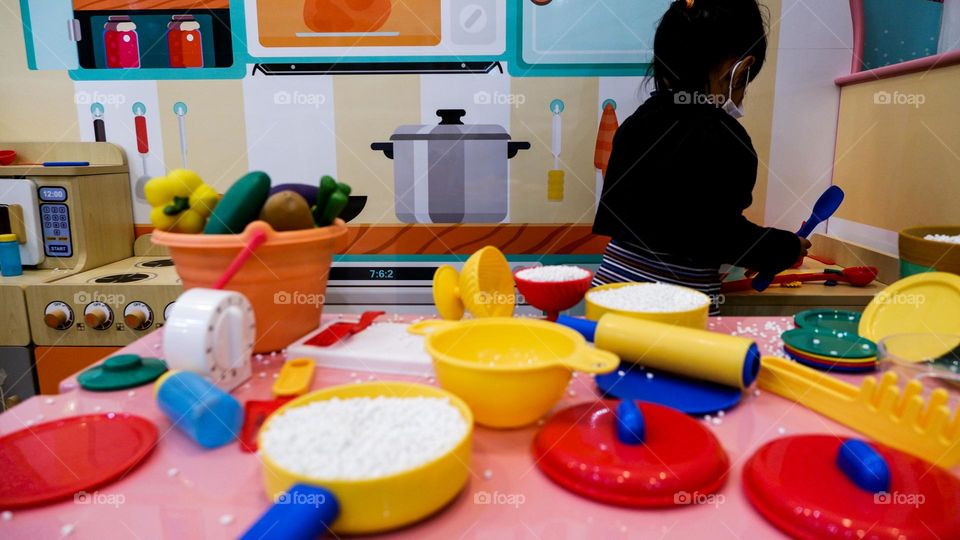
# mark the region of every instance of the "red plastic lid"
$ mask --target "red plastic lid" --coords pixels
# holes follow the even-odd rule
[[[585,497],[612,504],[633,507],[667,506],[690,503],[693,498],[714,493],[724,485],[729,465],[728,457],[715,436],[700,422],[671,408],[644,402],[638,403],[645,425],[645,442],[636,446],[619,442],[616,432],[615,401],[579,404],[558,412],[546,423],[535,439],[533,449],[538,466],[550,478],[563,487]]]
[[[960,481],[944,470],[918,458],[873,442],[869,443],[885,460],[890,470],[891,482],[889,492],[876,494],[858,488],[836,465],[837,454],[844,439],[829,435],[803,435],[777,439],[761,447],[744,466],[743,483],[746,496],[753,506],[770,522],[792,537],[815,539],[912,539],[955,538],[960,528]]]
[[[79,492],[91,490],[113,481],[126,474],[151,452],[157,442],[157,429],[152,423],[142,417],[121,413],[108,413],[65,418],[25,428],[0,438],[0,509],[35,506],[73,497]]]

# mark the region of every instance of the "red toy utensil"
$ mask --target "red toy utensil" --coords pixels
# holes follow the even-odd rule
[[[560,312],[573,307],[582,300],[585,294],[590,288],[594,273],[584,269],[589,274],[585,277],[577,280],[558,282],[533,281],[523,279],[517,275],[524,269],[519,269],[514,274],[514,279],[518,290],[527,303],[545,312],[549,321],[556,321]]]
[[[244,405],[244,419],[239,438],[241,450],[248,453],[256,452],[258,448],[257,443],[257,437],[261,427],[270,415],[282,406],[293,399],[295,397],[279,397],[272,400],[253,400],[247,401]]]
[[[379,317],[386,313],[383,311],[367,311],[362,314],[358,322],[338,322],[332,324],[305,342],[306,345],[325,347],[331,346],[367,328]]]
[[[833,273],[829,272],[798,274],[782,274],[775,277],[772,283],[806,282],[825,281],[842,281],[856,287],[863,287],[868,285],[876,279],[879,270],[875,267],[850,267],[842,270],[842,273]],[[726,293],[752,290],[751,279],[744,279],[735,281],[726,282],[721,285],[722,292]]]
[[[6,509],[36,506],[74,497],[82,497],[82,493],[93,490],[123,477],[152,451],[157,442],[157,430],[153,423],[141,417],[124,413],[106,413],[71,417],[24,428],[0,438],[0,508]]]

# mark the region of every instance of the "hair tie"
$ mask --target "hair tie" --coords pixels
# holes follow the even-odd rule
[[[694,1],[696,0],[685,0],[685,3],[686,9],[691,9],[694,5]]]

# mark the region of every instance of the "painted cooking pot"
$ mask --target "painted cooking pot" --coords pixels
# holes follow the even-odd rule
[[[390,142],[372,143],[371,148],[394,160],[396,214],[399,220],[408,223],[497,223],[506,218],[508,211],[508,159],[531,146],[529,142],[512,141],[505,129],[498,125],[464,124],[462,119],[467,113],[461,109],[443,109],[436,112],[442,121],[437,125],[405,125],[398,128],[390,138]]]

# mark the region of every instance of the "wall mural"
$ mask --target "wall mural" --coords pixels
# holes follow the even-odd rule
[[[331,277],[360,285],[384,279],[399,285],[428,280],[438,261],[448,262],[487,244],[498,245],[514,261],[597,262],[606,240],[589,234],[615,130],[648,95],[644,83],[655,25],[670,0],[583,2],[552,0],[21,0],[29,68],[66,70],[74,83],[74,97],[82,140],[111,142],[125,148],[129,162],[136,223],[147,232],[149,208],[142,195],[145,181],[179,167],[191,167],[221,193],[247,170],[266,170],[275,184],[314,184],[327,173],[354,186],[346,216],[351,218],[350,244]]]

